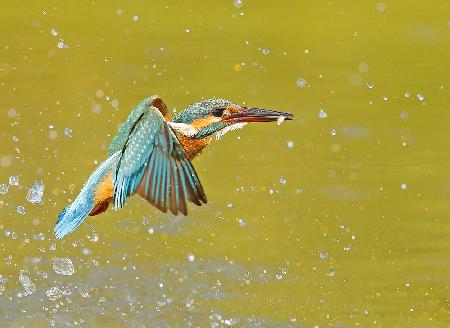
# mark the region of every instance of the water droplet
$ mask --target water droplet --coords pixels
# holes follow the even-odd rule
[[[0,194],[4,195],[8,192],[9,186],[6,184],[0,184]]]
[[[340,144],[332,144],[331,146],[331,150],[334,152],[336,152],[340,151],[341,147]]]
[[[306,86],[307,82],[305,79],[301,78],[299,78],[296,83],[299,88],[302,88]]]
[[[288,141],[287,144],[288,149],[289,148],[293,148],[294,146],[294,141]]]
[[[411,93],[407,91],[406,91],[404,95],[406,99],[407,98],[410,98],[411,97]]]
[[[369,89],[373,89],[374,85],[372,82],[367,82],[367,86]]]
[[[116,10],[116,14],[120,16],[123,15],[125,11],[123,10],[125,9],[119,8]]]
[[[56,286],[52,287],[46,291],[46,296],[52,301],[54,301],[62,297],[63,296],[68,296],[71,294],[71,290],[67,288],[60,288]]]
[[[188,308],[192,308],[194,304],[195,300],[194,302],[194,299],[191,299],[191,298],[187,300],[185,305],[187,309]]]
[[[104,94],[103,90],[100,89],[96,91],[95,95],[97,98],[101,98],[105,95]]]
[[[72,134],[73,132],[71,128],[65,128],[64,131],[64,135],[67,137],[72,137]]]
[[[12,161],[12,157],[8,155],[7,155],[0,157],[0,165],[3,167],[9,167],[11,165]]]
[[[62,275],[72,275],[74,272],[74,267],[70,258],[59,258],[55,257],[54,259],[53,257],[53,269],[55,273]]]
[[[188,261],[190,262],[194,262],[195,260],[195,256],[193,254],[189,254],[188,257]]]
[[[9,179],[9,184],[12,185],[17,186],[19,183],[19,177],[17,176],[10,176]]]
[[[10,108],[7,113],[8,117],[11,118],[15,118],[17,115],[17,113],[15,109],[14,108]]]
[[[243,219],[239,219],[238,221],[240,226],[243,227],[244,227],[246,223],[245,222]]]
[[[243,4],[243,0],[235,0],[233,4],[236,8],[240,8]]]
[[[332,136],[336,136],[336,132],[337,134],[336,129],[332,129],[330,132],[331,137]]]
[[[400,187],[401,187],[402,190],[406,190],[407,188],[407,184],[406,183],[402,183]]]
[[[149,218],[144,216],[142,220],[142,224],[144,225],[148,225],[150,220]]]
[[[416,95],[417,99],[422,102],[422,101],[426,100],[425,99],[424,95],[419,93],[419,94]]]
[[[35,181],[31,188],[28,191],[26,198],[30,203],[37,204],[41,203],[45,187],[45,186],[42,180],[37,180],[39,181]]]
[[[376,4],[376,8],[377,12],[384,12],[386,9],[386,4],[383,2],[379,2]]]
[[[264,48],[263,50],[262,48],[262,53],[265,55],[269,55],[270,54],[270,50],[266,48]]]
[[[95,230],[94,226],[92,224],[88,223],[88,225],[91,231],[92,235],[93,236],[89,235],[86,237],[92,242],[97,242],[99,239],[98,235]]]
[[[63,41],[65,40],[60,40],[57,44],[57,48],[60,49],[68,48],[68,44]]]
[[[49,138],[53,140],[57,138],[58,135],[57,132],[58,131],[52,130],[50,131],[49,132]]]
[[[331,268],[331,270],[330,268],[327,274],[329,277],[334,277],[335,275],[335,270]]]
[[[97,114],[101,112],[102,108],[101,105],[96,103],[96,104],[93,105],[91,109],[92,112]]]
[[[288,182],[287,181],[284,177],[280,177],[280,181],[279,179],[280,184],[284,185]]]
[[[319,113],[319,117],[320,119],[324,119],[327,118],[328,115],[324,109],[320,109]]]
[[[352,248],[351,247],[350,245],[346,245],[343,247],[344,251],[348,251]]]
[[[367,72],[369,70],[369,66],[368,64],[363,62],[364,63],[360,63],[358,67],[358,70],[363,73]]]
[[[117,99],[113,99],[111,102],[111,106],[116,109],[117,109],[119,105],[119,101]]]
[[[29,276],[27,275],[25,271],[21,270],[19,276],[19,281],[22,285],[25,291],[25,295],[24,296],[30,295],[34,293],[36,289],[35,285],[31,280]]]
[[[21,214],[19,215],[24,215],[25,213],[25,207],[24,207],[20,205],[18,206],[17,207],[17,213]]]
[[[233,206],[234,205],[230,202],[229,203],[228,202],[226,206],[228,207],[226,208],[232,208]]]
[[[329,257],[329,253],[326,251],[320,251],[319,254],[320,259],[324,260],[328,258]]]
[[[132,18],[134,22],[137,22],[139,20],[139,16],[135,15],[132,17]]]
[[[50,32],[52,36],[55,36],[55,38],[58,34],[58,32],[56,28],[51,28]]]

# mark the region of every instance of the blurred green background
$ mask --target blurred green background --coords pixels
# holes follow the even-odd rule
[[[33,326],[188,327],[450,327],[450,207],[449,96],[450,6],[448,0],[412,1],[227,1],[26,1],[3,3],[0,19],[0,325],[11,327]],[[138,197],[130,199],[124,209],[94,217],[61,242],[51,234],[58,212],[75,198],[87,177],[106,156],[106,149],[118,126],[143,97],[159,94],[171,109],[178,111],[202,98],[221,97],[243,104],[295,113],[296,120],[282,124],[256,124],[229,134],[205,150],[194,162],[210,202],[204,207],[190,206],[189,217],[177,217],[160,213]],[[41,205],[27,202],[28,189],[41,180],[45,186]]]

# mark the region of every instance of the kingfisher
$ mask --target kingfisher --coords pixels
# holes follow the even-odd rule
[[[169,211],[175,215],[181,213],[187,216],[187,203],[191,202],[199,206],[207,203],[207,198],[199,178],[191,162],[206,147],[210,144],[214,136],[219,139],[228,132],[239,129],[251,122],[279,122],[293,119],[293,114],[251,107],[241,106],[229,100],[214,98],[200,101],[189,106],[171,119],[167,106],[159,96],[152,96],[143,100],[132,110],[125,123],[120,126],[108,149],[107,159],[92,173],[74,201],[62,210],[57,220],[54,230],[55,235],[59,240],[72,232],[89,216],[94,216],[106,211],[110,203],[114,209],[122,209],[127,198],[137,193],[159,210],[165,213]]]

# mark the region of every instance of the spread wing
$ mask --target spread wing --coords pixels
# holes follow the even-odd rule
[[[152,106],[142,110],[131,126],[125,146],[122,151],[116,170],[113,175],[114,193],[114,208],[123,208],[126,198],[136,192],[164,213],[168,209],[174,214],[182,213],[187,214],[186,199],[200,206],[203,203],[207,203],[206,196],[195,170],[186,155],[183,148],[158,109]]]

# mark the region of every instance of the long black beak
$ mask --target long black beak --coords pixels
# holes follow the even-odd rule
[[[258,108],[240,107],[239,109],[235,108],[229,115],[222,117],[222,122],[269,122],[287,120],[293,120],[294,115],[289,113],[263,109]]]

